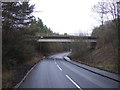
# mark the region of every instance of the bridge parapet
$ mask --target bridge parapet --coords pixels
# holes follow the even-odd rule
[[[89,36],[35,36],[32,38],[43,39],[97,39],[97,37]]]
[[[38,39],[38,42],[78,42],[82,40],[82,41],[89,42],[97,42],[97,38],[96,37],[86,36],[39,36],[35,37],[33,37]]]

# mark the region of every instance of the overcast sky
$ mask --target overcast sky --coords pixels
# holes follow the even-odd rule
[[[41,12],[37,12],[33,14],[36,18],[38,17],[42,19],[43,23],[49,27],[55,32],[64,33],[72,34],[79,33],[91,33],[92,29],[96,26],[100,25],[100,21],[99,23],[95,18],[95,16],[91,10],[92,6],[98,2],[100,0],[30,0],[30,3],[35,4],[35,8],[34,11],[43,11]]]

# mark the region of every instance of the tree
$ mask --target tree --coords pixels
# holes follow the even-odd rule
[[[107,6],[109,5],[105,2],[99,2],[95,5],[94,6],[92,9],[92,10],[100,15],[102,26],[103,27],[104,22],[104,15],[108,13],[109,12],[106,8],[106,6]],[[102,27],[102,31],[103,29]]]
[[[110,0],[108,3],[108,8],[107,6],[109,13],[109,15],[111,15],[113,20],[116,19],[117,19],[117,1],[113,0]]]
[[[18,29],[23,28],[30,24],[33,19],[33,16],[31,14],[33,11],[34,5],[30,6],[28,2],[21,2],[23,3],[17,2],[2,2],[2,6],[3,12],[2,11],[3,25],[3,30],[4,28],[7,29],[4,27],[9,26],[6,28]]]
[[[110,19],[114,20],[117,19],[117,2],[113,0],[107,0],[105,1],[99,2],[95,5],[93,6],[92,11],[95,12],[99,15],[100,15],[101,20],[100,20],[102,24],[102,28],[105,21],[106,20],[112,20]],[[102,29],[103,31],[103,28]]]
[[[65,33],[64,32],[64,36],[67,36],[69,34]]]
[[[36,29],[39,29],[37,30],[39,35],[43,35],[41,34],[48,35],[53,35],[54,34],[52,30],[51,29],[46,26],[48,25],[44,25],[42,20],[39,18],[38,19],[36,22]]]
[[[6,64],[7,65],[14,62],[20,63],[24,61],[24,60],[28,60],[29,57],[29,59],[33,56],[32,50],[33,52],[33,46],[31,46],[31,44],[26,41],[26,35],[28,31],[27,29],[29,25],[30,25],[33,20],[33,16],[31,14],[33,11],[34,5],[29,5],[29,3],[27,2],[2,2],[2,25],[3,23],[2,28],[2,42],[3,58],[3,64]]]
[[[39,26],[42,32],[44,25],[41,19],[39,17],[37,22],[38,28]]]

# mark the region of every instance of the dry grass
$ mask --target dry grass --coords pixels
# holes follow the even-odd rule
[[[72,60],[76,61],[76,62],[88,65],[93,67],[100,68],[100,69],[115,73],[119,73],[118,70],[118,58],[117,53],[118,55],[117,50],[116,48],[116,50],[109,44],[105,45],[104,47],[97,49],[93,50],[92,52],[86,53],[86,54],[83,59],[80,58],[76,59],[72,58]],[[71,57],[71,55],[67,56],[70,57]]]
[[[28,65],[32,65],[32,66],[36,63],[40,61],[43,57],[43,55],[36,55],[36,57],[35,57],[30,61],[28,61],[24,64]]]
[[[25,75],[29,69],[43,58],[43,56],[41,55],[35,55],[37,56],[32,59],[33,60],[28,61],[22,65],[20,65],[17,67],[16,68],[16,69],[3,72],[2,73],[2,88],[12,88],[13,87],[21,81],[21,80]]]
[[[106,46],[99,49],[94,50],[94,51],[87,56],[85,60],[85,63],[89,63],[87,64],[94,66],[98,68],[112,72],[118,73],[118,60],[117,53],[115,53],[115,49],[113,48],[112,47],[109,43],[107,46],[106,44]]]
[[[10,70],[12,71],[3,72],[2,75],[3,75],[2,79],[3,83],[2,82],[2,87],[8,87],[12,86],[12,81],[11,83],[12,79],[11,81],[12,77],[14,77],[14,72],[13,74],[14,70]],[[8,84],[8,82],[9,82],[9,83]]]

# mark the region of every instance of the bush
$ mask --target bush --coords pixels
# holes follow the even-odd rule
[[[80,38],[79,42],[76,42],[76,41],[71,45],[72,47],[72,51],[71,58],[78,59],[82,58],[81,59],[82,61],[82,59],[86,53],[88,49],[88,45],[85,41],[84,43]]]

